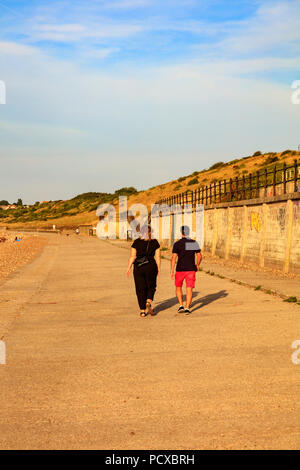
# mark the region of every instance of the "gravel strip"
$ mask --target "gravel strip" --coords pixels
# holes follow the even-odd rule
[[[6,241],[0,243],[0,281],[8,277],[12,273],[31,261],[42,249],[47,244],[47,238],[19,233],[17,234],[4,232],[0,234],[0,239],[5,238]],[[18,242],[14,241],[16,236],[22,239]]]

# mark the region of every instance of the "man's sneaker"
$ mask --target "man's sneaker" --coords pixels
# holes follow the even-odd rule
[[[189,308],[185,308],[184,313],[187,315],[191,314],[191,312]]]
[[[185,311],[185,310],[184,306],[181,305],[178,309],[178,313],[184,313]]]

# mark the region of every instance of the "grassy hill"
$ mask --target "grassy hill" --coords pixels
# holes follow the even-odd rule
[[[50,201],[39,203],[29,207],[21,206],[13,210],[0,210],[0,225],[6,225],[12,228],[24,227],[33,228],[51,228],[54,223],[59,228],[74,228],[81,224],[92,224],[97,223],[96,210],[97,206],[102,203],[111,203],[117,206],[119,195],[127,195],[129,205],[135,203],[143,203],[149,207],[158,200],[188,190],[193,190],[200,186],[205,186],[220,180],[239,177],[267,169],[271,169],[276,165],[279,169],[284,163],[291,165],[294,159],[299,159],[300,151],[287,150],[280,153],[272,152],[264,153],[256,152],[252,155],[226,162],[217,162],[207,169],[203,169],[169,182],[139,192],[134,188],[122,188],[113,194],[90,192],[79,195],[69,200]]]

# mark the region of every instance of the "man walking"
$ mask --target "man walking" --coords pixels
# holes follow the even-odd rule
[[[182,238],[174,244],[172,252],[171,267],[171,276],[173,280],[175,277],[176,294],[179,304],[178,313],[191,314],[190,307],[192,300],[193,288],[195,287],[196,273],[199,269],[202,258],[201,250],[197,242],[189,238],[190,229],[186,226],[182,226],[181,229]],[[184,279],[186,283],[186,307],[183,306],[183,300],[182,287]],[[175,267],[177,258],[178,259],[176,269],[176,275],[175,272]],[[195,256],[196,258],[196,264],[195,261]]]

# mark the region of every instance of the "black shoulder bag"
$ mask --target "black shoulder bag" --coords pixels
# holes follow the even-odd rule
[[[136,259],[135,264],[138,267],[140,267],[150,263],[149,258],[148,260],[148,255],[149,245],[150,241],[148,241],[147,248],[146,256],[141,257]]]

